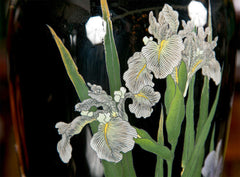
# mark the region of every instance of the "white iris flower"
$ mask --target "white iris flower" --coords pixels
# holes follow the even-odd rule
[[[69,123],[59,122],[54,126],[58,129],[58,133],[62,135],[62,139],[58,142],[57,146],[57,150],[59,154],[61,159],[64,163],[68,163],[71,157],[72,148],[70,144],[70,138],[75,135],[80,133],[82,129],[85,125],[94,121],[99,121],[98,132],[94,134],[91,140],[90,144],[92,148],[97,154],[98,158],[117,163],[122,160],[122,156],[121,152],[125,153],[132,150],[134,146],[135,142],[133,138],[137,138],[137,133],[135,129],[127,121],[126,112],[125,114],[124,106],[119,104],[123,104],[125,103],[121,100],[125,100],[124,95],[127,89],[123,88],[118,92],[123,93],[118,100],[118,102],[113,101],[111,96],[107,95],[100,86],[88,84],[91,88],[88,95],[92,98],[85,100],[81,103],[78,103],[75,107],[76,111],[78,111],[82,114]],[[94,112],[89,111],[92,107],[102,108]]]
[[[191,79],[194,74],[200,69],[202,69],[202,74],[206,76],[210,79],[211,77],[217,86],[220,83],[221,79],[221,70],[219,62],[216,59],[214,48],[216,47],[218,38],[216,36],[213,41],[209,42],[207,41],[207,37],[212,34],[211,33],[209,27],[207,27],[204,31],[204,27],[200,27],[196,28],[194,25],[193,21],[186,22],[188,23],[186,24],[183,20],[182,22],[183,26],[183,30],[179,31],[179,35],[181,35],[184,39],[185,50],[183,52],[183,61],[185,62],[187,69],[188,74],[187,77],[187,81],[184,96],[186,96],[187,89]]]

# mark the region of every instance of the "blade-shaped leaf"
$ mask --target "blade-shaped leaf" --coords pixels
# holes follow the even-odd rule
[[[76,65],[73,60],[71,55],[67,48],[65,47],[61,40],[57,35],[53,29],[48,25],[47,25],[53,37],[60,52],[60,53],[62,59],[68,75],[70,79],[73,84],[76,91],[80,100],[82,101],[88,98],[89,98],[88,93],[88,88],[82,76],[79,74],[78,69]],[[97,122],[92,122],[90,125],[93,132],[93,133],[97,132],[97,128],[98,124]]]
[[[164,121],[163,110],[163,106],[161,106],[161,110],[159,124],[157,138],[158,143],[162,145],[164,145],[164,133],[163,129]]]
[[[179,74],[178,79],[179,83],[177,84],[179,84],[179,88],[182,92],[183,93],[184,91],[187,79],[187,71],[186,67],[185,62],[182,61],[179,68]]]
[[[209,97],[209,80],[205,75],[204,80],[204,82],[201,95],[200,104],[199,117],[197,127],[196,137],[196,141],[198,140],[199,136],[205,122],[206,122],[208,115]],[[198,175],[201,176],[201,170],[203,163],[205,151],[205,149],[204,148],[199,151],[199,153],[198,164],[196,168],[196,172],[200,174]]]
[[[157,140],[159,144],[164,145],[164,133],[163,129],[164,121],[163,110],[163,106],[161,106],[161,111],[158,130]],[[163,177],[164,175],[163,161],[163,157],[162,159],[158,154],[157,159],[155,171],[155,177]]]
[[[184,171],[182,175],[182,177],[188,177],[193,176],[194,173],[196,169],[198,162],[196,159],[197,159],[203,154],[199,154],[200,150],[204,148],[205,142],[208,136],[209,131],[212,124],[211,124],[214,117],[218,102],[219,98],[220,90],[220,86],[219,84],[218,88],[214,102],[207,120],[204,125],[200,133],[199,138],[196,143],[195,147],[190,160]]]
[[[211,34],[209,35],[208,36],[208,42],[211,42],[212,41],[212,23],[211,10],[211,4],[210,0],[209,0],[208,5],[208,27],[210,28]]]
[[[71,56],[71,55],[68,50],[64,45],[61,40],[57,35],[53,29],[48,25],[47,25],[55,41],[60,52],[61,57],[65,66],[67,73],[70,79],[74,86],[80,100],[82,101],[85,99],[89,98],[88,93],[88,88],[82,76],[79,74],[78,69]]]
[[[158,143],[151,138],[151,137],[145,130],[136,128],[137,132],[140,137],[136,139],[135,140],[136,143],[143,149],[149,152],[151,152],[159,156],[164,159],[171,159],[172,157],[172,155],[169,149],[166,147]]]
[[[208,77],[205,76],[204,78],[204,82],[203,86],[200,100],[199,117],[197,127],[196,140],[198,140],[199,135],[203,126],[207,119],[208,115],[209,98],[209,81]]]
[[[213,151],[215,146],[215,132],[216,124],[214,124],[213,131],[212,132],[210,145],[209,152]]]
[[[112,96],[114,95],[114,91],[119,90],[121,86],[120,73],[120,68],[117,50],[115,44],[114,38],[113,36],[112,23],[110,19],[110,15],[107,2],[106,0],[101,0],[101,6],[102,10],[103,18],[106,22],[106,33],[104,41],[105,57],[107,72],[108,73],[110,90]]]
[[[199,156],[197,166],[195,169],[195,174],[197,174],[196,177],[200,177],[202,176],[201,173],[202,167],[203,169],[205,154],[205,150],[206,149],[202,148],[199,153]],[[215,123],[212,130],[210,145],[209,149],[208,153],[209,152],[213,151],[215,146],[214,147],[215,132]]]
[[[185,168],[190,158],[193,151],[195,142],[194,141],[194,134],[195,136],[194,127],[194,90],[195,76],[193,76],[189,86],[189,90],[187,102],[186,107],[186,127],[185,131],[184,144],[182,162],[182,167]]]
[[[182,93],[177,85],[176,86],[176,92],[172,101],[170,105],[169,112],[166,119],[166,128],[168,136],[168,140],[174,148],[177,143],[178,139],[181,129],[182,122],[184,118],[185,112],[185,108],[184,99]]]
[[[166,88],[164,100],[165,104],[166,112],[168,115],[169,111],[170,106],[175,94],[175,83],[171,76],[169,75],[168,74],[166,81],[167,88]]]

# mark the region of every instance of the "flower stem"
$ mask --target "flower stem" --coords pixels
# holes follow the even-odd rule
[[[172,151],[173,157],[172,155],[171,159],[167,160],[168,174],[167,172],[168,176],[168,177],[172,177],[172,167],[174,158],[174,154],[176,146],[176,144],[175,142],[172,146],[171,153]]]
[[[167,175],[168,173],[168,177],[172,177],[172,167],[173,159],[169,159],[171,160],[167,161],[168,171]]]

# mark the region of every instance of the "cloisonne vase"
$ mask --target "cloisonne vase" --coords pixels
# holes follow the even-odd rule
[[[102,176],[114,173],[114,169],[121,168],[127,160],[123,160],[117,163],[113,162],[113,171],[109,173],[102,165],[104,158],[100,160],[90,146],[91,137],[93,133],[89,125],[85,126],[80,133],[71,138],[72,153],[71,159],[64,163],[57,150],[57,144],[61,138],[55,127],[56,123],[61,122],[69,123],[80,114],[74,110],[75,105],[79,102],[79,98],[63,63],[62,57],[51,33],[49,27],[55,31],[70,54],[85,82],[98,85],[109,94],[110,92],[108,76],[105,59],[105,49],[103,44],[93,45],[87,36],[85,26],[91,16],[102,16],[100,0],[63,0],[39,1],[29,0],[23,1],[19,0],[10,5],[9,29],[9,39],[10,79],[9,83],[13,124],[19,160],[19,168],[22,175],[31,176]],[[205,105],[208,118],[212,116],[203,146],[198,153],[203,154],[200,160],[201,166],[197,166],[193,174],[189,172],[189,176],[214,175],[219,176],[221,173],[227,139],[227,135],[230,118],[234,79],[235,50],[234,43],[234,13],[231,1],[211,0],[211,9],[212,41],[218,35],[217,45],[214,49],[216,59],[220,66],[221,78],[217,85],[213,80],[203,76],[201,69],[194,74],[195,85],[191,84],[189,79],[189,87],[194,93],[192,97],[193,121],[192,129],[197,135],[199,120],[202,115],[201,106]],[[109,0],[108,5],[113,34],[119,59],[121,82],[125,87],[124,73],[129,69],[128,60],[137,52],[143,51],[144,41],[145,36],[150,37],[149,28],[149,15],[151,10],[156,18],[166,3],[178,14],[179,30],[184,30],[181,20],[190,21],[188,7],[190,0],[179,1],[175,0],[161,1]],[[184,148],[189,147],[184,141],[189,137],[193,137],[192,146],[197,145],[197,136],[191,132],[185,132],[188,122],[184,112],[183,119],[180,123],[176,120],[179,131],[172,156],[170,173],[168,160],[158,161],[162,158],[155,153],[136,141],[132,153],[133,164],[129,168],[134,168],[134,173],[126,173],[123,168],[115,171],[116,176],[155,176],[181,176],[185,170],[182,159],[185,158]],[[164,99],[169,98],[164,94],[168,87],[167,78],[159,79],[153,78],[155,88],[161,95],[160,101],[153,106],[151,116],[147,118],[137,118],[128,107],[132,102],[130,98],[126,100],[125,110],[130,124],[135,127],[145,130],[152,138],[154,143],[158,141],[159,123],[160,116],[165,123],[168,113]],[[169,128],[164,125],[161,131],[165,140],[163,146],[171,151],[174,147],[169,137]],[[187,109],[189,90],[183,99],[184,109]],[[209,15],[209,1],[201,1]],[[162,163],[159,173],[155,163]],[[191,71],[195,70],[198,64],[195,63]],[[143,138],[138,131],[137,139]],[[210,108],[217,106],[212,113]],[[209,22],[205,23],[204,29],[208,26]],[[208,86],[204,87],[207,82]]]

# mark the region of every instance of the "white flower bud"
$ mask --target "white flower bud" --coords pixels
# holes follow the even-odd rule
[[[195,26],[200,27],[204,26],[206,24],[207,20],[207,10],[203,5],[201,2],[198,2],[193,0],[193,1],[190,2],[188,6],[188,12],[189,16],[193,22],[194,22]]]
[[[102,43],[106,34],[106,23],[103,19],[103,18],[99,16],[90,17],[85,26],[87,35],[87,37],[91,42],[93,45],[100,44]]]

